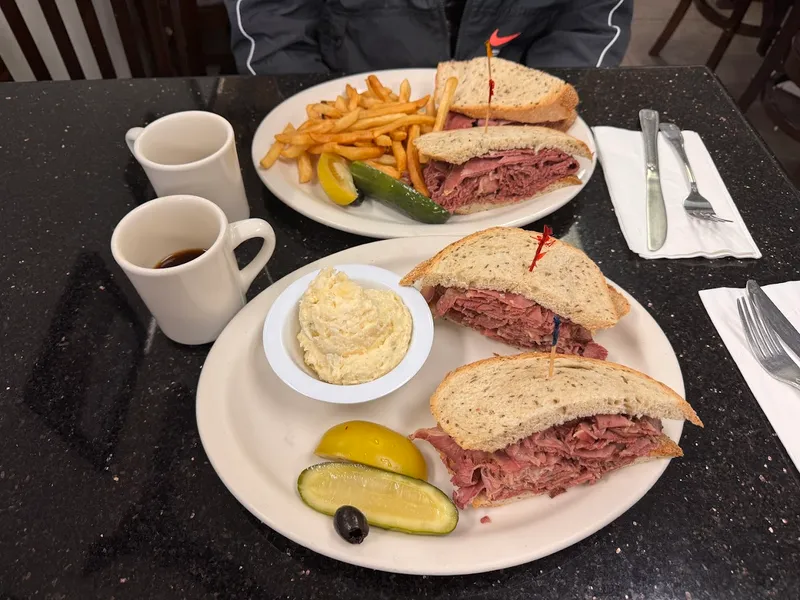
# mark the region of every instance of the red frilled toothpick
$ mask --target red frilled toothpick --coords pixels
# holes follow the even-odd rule
[[[545,256],[546,252],[542,252],[543,248],[552,246],[556,242],[555,238],[552,238],[552,229],[546,224],[543,229],[543,233],[537,236],[539,242],[536,253],[529,268],[529,272],[532,272],[538,261],[540,259]]]
[[[491,103],[494,92],[495,83],[492,77],[492,64],[491,60],[492,56],[492,48],[491,41],[487,40],[485,43],[487,57],[489,93],[488,96],[487,110],[484,127],[484,134],[487,130],[491,114]]]

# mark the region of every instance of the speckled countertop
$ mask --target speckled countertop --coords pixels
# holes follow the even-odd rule
[[[800,481],[796,471],[714,330],[697,296],[698,289],[743,285],[750,276],[765,284],[800,278],[800,196],[712,74],[699,67],[560,71],[582,93],[581,115],[590,123],[636,128],[638,109],[646,106],[702,136],[764,256],[762,260],[718,260],[644,261],[626,249],[599,170],[578,198],[547,219],[557,235],[583,247],[608,275],[649,308],[678,352],[690,400],[707,425],[704,430],[687,426],[682,442],[687,457],[673,462],[649,494],[612,524],[570,548],[535,563],[483,575],[439,578],[383,574],[335,562],[298,546],[259,523],[229,494],[207,461],[195,428],[194,401],[197,379],[208,348],[183,348],[148,330],[149,314],[110,256],[109,239],[115,223],[132,208],[154,196],[143,173],[128,152],[122,137],[128,128],[181,109],[209,109],[233,122],[253,215],[268,219],[278,232],[278,248],[268,267],[276,279],[311,261],[368,240],[319,226],[286,208],[263,188],[249,162],[249,145],[259,120],[278,102],[321,78],[304,77],[149,80],[0,85],[0,374],[0,598],[363,598],[640,599],[795,598],[800,588]],[[269,274],[258,277],[250,296],[269,286]]]

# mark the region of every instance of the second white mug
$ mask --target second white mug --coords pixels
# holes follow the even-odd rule
[[[127,131],[125,138],[131,152],[142,166],[158,196],[178,194],[189,194],[209,199],[223,210],[230,222],[249,218],[250,212],[240,169],[233,128],[229,122],[219,115],[206,111],[186,111],[171,114],[157,119],[145,127],[136,127]]]
[[[246,292],[256,275],[262,270],[276,248],[273,228],[265,221],[256,218],[230,223],[221,209],[207,199],[185,195],[176,195],[157,199],[144,203],[127,214],[115,228],[111,241],[112,254],[139,293],[165,335],[176,342],[193,345],[214,341],[231,319],[246,303]],[[240,271],[233,249],[244,241],[256,237],[264,239],[263,246],[251,262]],[[166,268],[157,268],[165,258],[187,251],[199,256],[188,262]]]

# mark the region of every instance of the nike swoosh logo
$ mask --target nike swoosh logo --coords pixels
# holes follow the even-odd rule
[[[505,44],[513,40],[518,37],[521,33],[517,33],[507,36],[499,36],[499,29],[497,29],[490,35],[490,45],[494,47],[500,46]]]

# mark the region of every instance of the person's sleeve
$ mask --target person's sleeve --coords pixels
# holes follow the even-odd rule
[[[231,44],[239,72],[246,74],[274,74],[324,72],[329,71],[321,56],[318,33],[324,0],[225,0],[231,24]]]
[[[573,0],[564,3],[564,7],[553,20],[548,32],[531,46],[525,57],[525,63],[532,67],[573,67],[618,66],[622,60],[629,42],[634,0]]]

